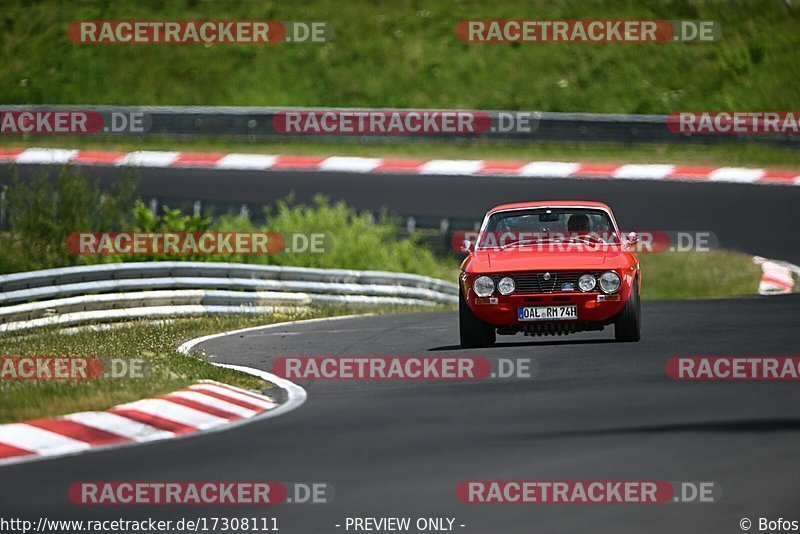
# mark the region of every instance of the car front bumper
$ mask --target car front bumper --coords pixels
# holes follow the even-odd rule
[[[630,288],[623,287],[619,292],[613,295],[607,295],[596,292],[582,293],[572,292],[530,295],[522,294],[514,294],[506,296],[496,295],[484,298],[477,297],[470,288],[467,300],[468,306],[474,315],[486,322],[499,327],[509,326],[514,331],[532,330],[537,328],[531,325],[560,325],[559,329],[575,331],[588,329],[589,324],[602,326],[611,322],[622,311],[630,294]],[[517,318],[519,307],[544,306],[568,306],[577,305],[577,318],[571,319],[528,321]],[[570,323],[576,328],[569,328]]]

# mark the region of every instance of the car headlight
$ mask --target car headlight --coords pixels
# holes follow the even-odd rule
[[[483,275],[476,278],[473,284],[473,289],[478,297],[487,297],[491,295],[494,291],[495,288],[494,281],[488,276]]]
[[[595,287],[597,282],[594,276],[590,274],[584,274],[579,278],[578,283],[579,289],[584,292],[592,291]]]
[[[497,288],[501,295],[508,295],[514,292],[516,287],[514,279],[510,277],[504,277],[497,283]]]
[[[616,272],[610,271],[606,271],[600,276],[599,283],[600,287],[603,292],[608,294],[615,293],[620,288],[621,282],[620,276]]]

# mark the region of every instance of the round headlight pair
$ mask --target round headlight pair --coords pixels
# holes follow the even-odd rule
[[[619,288],[621,284],[620,276],[615,271],[605,271],[597,280],[592,274],[585,274],[580,277],[578,281],[579,289],[584,292],[588,292],[591,291],[599,284],[601,291],[607,294],[615,293]]]
[[[478,297],[488,297],[495,291],[495,285],[493,279],[486,275],[477,277],[473,283],[473,289]],[[497,283],[497,290],[503,295],[508,295],[514,292],[515,288],[515,281],[510,277],[504,277]]]

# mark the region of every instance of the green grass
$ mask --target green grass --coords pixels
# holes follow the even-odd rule
[[[192,139],[157,136],[134,139],[75,136],[37,136],[23,140],[5,136],[0,141],[0,147],[46,147],[118,151],[159,150],[227,153],[231,152],[285,155],[385,157],[431,159],[503,159],[515,161],[562,161],[628,163],[659,163],[738,166],[762,166],[778,169],[794,170],[800,167],[800,150],[764,145],[757,142],[695,146],[671,145],[629,145],[578,143],[520,143],[484,140],[442,141],[435,140],[415,141],[372,141],[366,144],[355,140],[339,140],[326,142],[303,139],[271,140],[249,140],[233,138],[202,138]]]
[[[253,390],[263,390],[272,386],[254,376],[214,366],[196,357],[182,355],[175,350],[183,342],[203,335],[235,329],[296,320],[360,313],[365,310],[327,307],[313,310],[257,315],[237,315],[184,318],[168,322],[138,321],[116,325],[120,327],[101,332],[87,330],[68,334],[56,328],[25,331],[12,334],[0,334],[0,356],[79,356],[109,358],[133,358],[145,360],[152,372],[145,378],[103,378],[92,380],[62,381],[0,380],[0,423],[25,420],[87,410],[103,410],[115,405],[180,389],[200,379],[211,379]],[[401,311],[397,308],[383,307],[371,311],[387,313]],[[428,311],[441,308],[424,308]],[[414,307],[402,311],[414,311]]]
[[[642,274],[642,298],[648,300],[717,298],[752,295],[757,294],[761,271],[760,267],[754,264],[749,255],[736,252],[719,250],[710,252],[643,254],[639,255]]]
[[[772,0],[737,2],[717,0],[583,0],[508,0],[486,3],[470,1],[424,0],[390,2],[309,0],[304,2],[198,0],[122,2],[80,2],[8,0],[3,5],[0,52],[0,102],[19,104],[110,104],[445,107],[636,113],[664,113],[678,109],[791,109],[796,105],[795,72],[800,46],[800,10]],[[235,45],[75,45],[66,36],[70,21],[88,19],[115,20],[151,19],[170,20],[327,20],[336,34],[328,44]],[[457,40],[454,27],[462,19],[522,19],[709,19],[721,23],[724,35],[720,42],[687,44],[573,43],[471,44]]]

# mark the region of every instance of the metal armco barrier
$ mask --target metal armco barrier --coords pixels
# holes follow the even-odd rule
[[[143,262],[92,265],[27,272],[0,276],[0,333],[45,326],[108,321],[134,318],[215,313],[263,313],[285,308],[295,308],[315,305],[398,306],[430,306],[457,303],[458,288],[456,284],[428,277],[399,273],[253,265],[248,264],[201,262]]]
[[[800,146],[800,135],[735,135],[723,134],[679,135],[668,130],[666,115],[639,115],[518,111],[474,111],[490,116],[492,128],[480,133],[464,134],[451,134],[405,133],[401,135],[387,134],[361,134],[313,135],[315,139],[349,138],[358,140],[399,139],[474,138],[514,140],[524,142],[607,142],[627,144],[646,143],[678,143],[705,144],[747,140],[794,147]],[[250,138],[281,138],[303,136],[307,134],[281,134],[274,126],[274,119],[280,112],[322,110],[318,108],[218,107],[158,106],[8,106],[0,106],[0,111],[95,111],[107,118],[115,114],[125,118],[137,113],[143,116],[144,131],[137,133],[129,131],[111,132],[97,135],[157,135],[194,137],[211,136],[230,136]],[[514,117],[524,117],[529,127],[522,131],[506,130]],[[369,111],[364,108],[323,108],[335,112]],[[425,110],[382,109],[379,111],[421,111]]]

